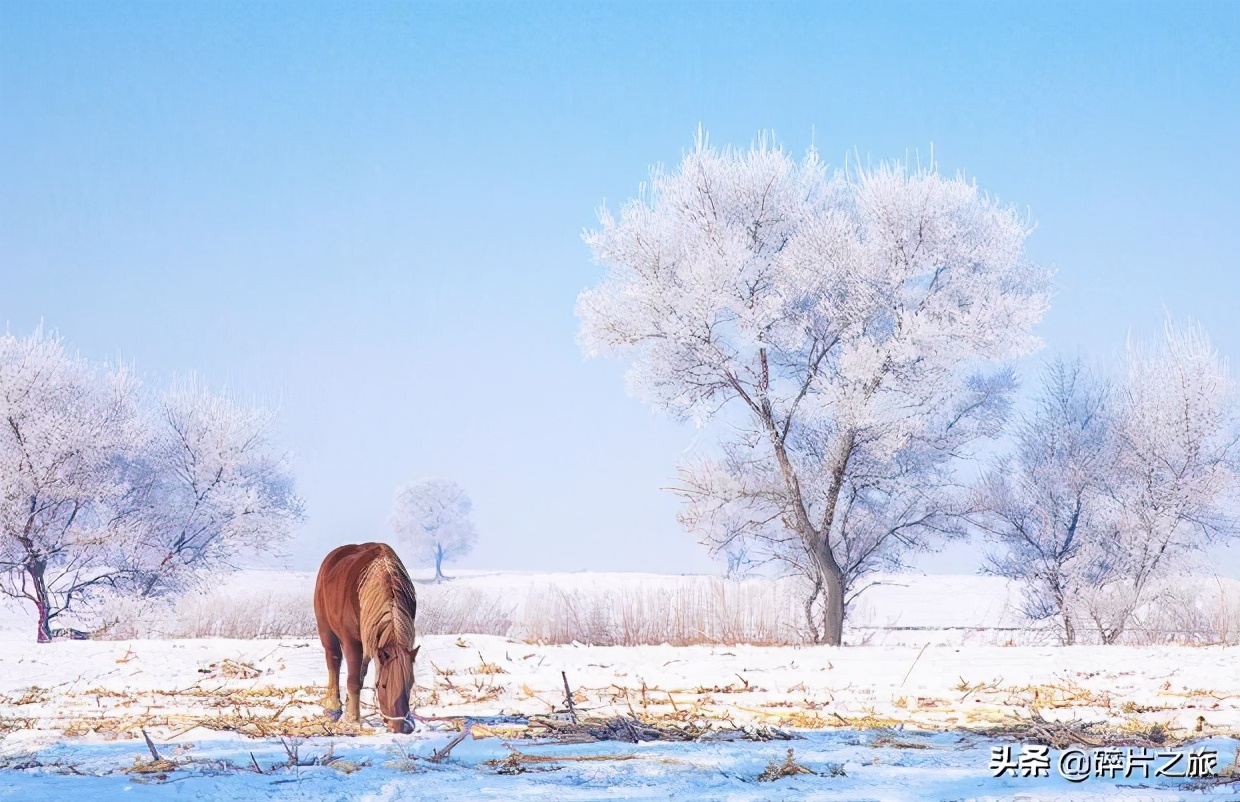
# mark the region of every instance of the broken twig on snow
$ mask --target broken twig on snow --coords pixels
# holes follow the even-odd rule
[[[577,718],[572,693],[569,686],[565,670],[561,672],[564,686],[566,705],[572,721],[577,724]]]
[[[145,729],[140,729],[141,732],[154,761],[161,761],[162,759],[156,748]]]

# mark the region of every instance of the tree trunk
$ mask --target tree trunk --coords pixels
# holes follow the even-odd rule
[[[1075,642],[1075,632],[1073,623],[1069,612],[1064,608],[1062,612],[1062,617],[1064,629],[1064,645],[1073,645]]]
[[[37,642],[42,643],[51,642],[50,621],[50,607],[45,578],[46,563],[40,559],[31,559],[26,564],[27,573],[30,577],[34,586],[35,602],[38,613],[38,625]]]
[[[140,598],[146,598],[150,596],[158,582],[159,577],[157,573],[153,573],[143,584],[143,587],[139,595]]]
[[[842,645],[842,635],[844,619],[844,582],[842,573],[832,557],[830,566],[824,572],[823,576],[826,595],[825,603],[823,640],[827,645],[838,646]]]
[[[826,593],[822,640],[829,645],[841,646],[844,615],[844,581],[843,572],[835,558],[830,545],[830,534],[833,528],[838,500],[844,484],[847,468],[856,443],[856,433],[850,430],[840,439],[838,460],[832,470],[831,484],[826,495],[822,525],[816,529],[810,518],[800,487],[799,480],[786,451],[783,438],[774,422],[769,399],[764,398],[761,406],[753,409],[766,426],[781,473],[793,504],[793,525],[802,539],[817,569],[818,577],[824,584]],[[763,354],[763,373],[767,365]]]
[[[439,544],[436,544],[435,567],[435,581],[437,582],[444,581],[446,578],[442,572],[443,547]]]
[[[823,627],[819,641],[828,645],[841,646],[845,609],[844,600],[845,584],[843,572],[835,558],[825,531],[822,535],[815,538],[811,554],[816,570],[816,591],[819,582],[825,595],[823,613]]]
[[[1124,632],[1127,620],[1131,613],[1125,610],[1120,621],[1109,626],[1104,619],[1104,611],[1091,610],[1090,615],[1097,630],[1102,643],[1108,645],[1114,644]]]
[[[847,466],[855,444],[855,433],[849,432],[841,442],[840,457],[832,472],[832,479],[827,494],[822,525],[811,540],[813,557],[824,583],[826,595],[824,614],[824,643],[835,646],[841,646],[844,615],[844,574],[834,555],[830,542],[840,493],[843,487]]]
[[[815,598],[817,594],[819,583],[825,594],[823,616],[823,629],[820,635],[811,628],[817,642],[835,646],[842,645],[842,633],[845,609],[844,600],[844,575],[831,549],[827,533],[829,529],[824,528],[821,536],[810,528],[807,533],[808,524],[802,523],[801,534],[807,543],[813,543],[810,552],[816,572],[815,581]],[[813,596],[807,604],[807,615],[813,600]]]
[[[807,625],[811,635],[812,643],[820,643],[822,638],[820,631],[816,623],[814,609],[814,605],[822,590],[822,579],[820,574],[815,576],[812,591],[806,600],[805,605],[805,612]]]

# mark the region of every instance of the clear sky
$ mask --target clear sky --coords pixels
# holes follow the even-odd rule
[[[0,2],[0,322],[22,335],[43,321],[90,357],[128,359],[156,385],[186,371],[281,408],[281,441],[291,450],[308,513],[296,565],[310,568],[335,543],[385,537],[383,523],[397,483],[436,475],[457,480],[473,494],[481,541],[467,568],[695,571],[714,567],[675,521],[677,500],[664,490],[694,431],[655,416],[624,392],[621,363],[584,359],[576,343],[575,296],[600,275],[580,237],[604,199],[614,206],[634,194],[652,162],[676,163],[701,123],[715,143],[745,145],[766,128],[798,154],[812,143],[833,164],[852,154],[874,161],[932,150],[944,172],[964,170],[989,191],[1028,210],[1037,223],[1030,254],[1058,270],[1056,298],[1041,331],[1050,354],[1116,357],[1128,336],[1154,333],[1166,313],[1199,319],[1233,361],[1240,357],[1240,3],[685,4],[39,3]],[[973,552],[960,546],[923,564],[928,570],[974,570]],[[1223,561],[1240,576],[1239,548]]]

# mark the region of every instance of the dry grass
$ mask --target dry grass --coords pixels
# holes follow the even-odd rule
[[[174,601],[114,599],[98,614],[104,624],[97,637],[120,640],[155,637],[164,638],[266,638],[307,637],[314,634],[316,629],[310,594],[299,587],[285,589],[246,589],[230,588],[188,593]]]
[[[563,586],[550,582],[508,585],[467,578],[418,586],[417,630],[423,634],[490,634],[546,644],[581,643],[598,645],[713,644],[797,645],[807,643],[803,606],[808,586],[800,578],[732,580],[708,576],[652,577],[617,577],[596,585]],[[237,584],[187,595],[173,602],[114,601],[100,615],[109,622],[102,635],[112,639],[209,637],[242,638],[314,637],[316,633],[311,603],[312,577],[280,575],[282,583],[273,587],[260,577],[258,589]],[[1240,581],[1186,580],[1168,584],[1155,600],[1138,610],[1122,642],[1139,645],[1162,643],[1240,643]],[[1037,645],[1055,641],[1054,632],[1033,623],[1023,629],[989,629],[964,620],[954,627],[900,629],[898,620],[877,620],[873,610],[863,605],[855,610],[845,634],[849,643],[939,643],[963,641],[1001,645]],[[1089,642],[1091,632],[1081,627],[1082,642]]]
[[[796,579],[732,581],[714,577],[670,577],[665,581],[632,581],[584,590],[538,585],[516,591],[466,579],[418,586],[417,630],[426,635],[465,633],[499,635],[535,642],[610,645],[727,643],[790,644],[805,642],[802,607],[803,581]],[[244,638],[314,637],[316,630],[310,601],[312,586],[309,579],[277,589],[252,590],[238,587],[189,594],[175,603],[115,600],[100,614],[109,624],[99,633],[108,639],[213,637]]]
[[[1189,579],[1167,582],[1154,596],[1153,600],[1138,610],[1122,641],[1135,645],[1180,644],[1200,645],[1213,644],[1240,644],[1240,581],[1216,578],[1202,581]]]
[[[1152,748],[1180,745],[1188,741],[1188,734],[1176,735],[1163,723],[1148,723],[1132,720],[1118,724],[1110,724],[1102,721],[1062,720],[1048,720],[1035,708],[1028,717],[1012,717],[995,726],[978,729],[987,736],[1012,738],[1023,742],[1042,743],[1056,749],[1075,747],[1140,746]]]
[[[419,633],[431,635],[466,633],[477,634],[508,635],[512,628],[515,601],[499,590],[459,581],[427,585],[419,585],[417,589],[418,606],[416,624]]]
[[[535,588],[528,594],[516,636],[535,642],[552,643],[582,642],[597,645],[629,645],[665,643],[674,645],[751,643],[757,645],[806,643],[801,604],[805,590],[799,579],[733,581],[711,577],[680,577],[662,584],[609,584],[596,589]]]
[[[953,690],[900,697],[904,704],[874,705],[864,692],[836,699],[843,691],[813,693],[798,684],[776,699],[755,683],[742,681],[714,686],[652,685],[639,678],[572,687],[580,722],[571,721],[559,683],[535,690],[478,654],[477,661],[440,668],[431,663],[430,687],[421,687],[415,705],[425,715],[463,725],[467,717],[502,710],[521,717],[520,721],[473,722],[474,737],[524,738],[577,736],[585,740],[648,740],[651,736],[696,738],[737,731],[738,723],[769,739],[782,729],[847,729],[893,731],[902,726],[928,730],[970,729],[991,734],[1043,739],[1054,744],[1075,739],[1082,744],[1161,743],[1220,733],[1217,723],[1198,718],[1196,729],[1184,710],[1195,716],[1206,700],[1229,697],[1204,691],[1169,692],[1164,706],[1126,704],[1122,694],[1092,689],[1065,675],[1037,685],[1005,684],[1002,679],[973,680],[962,677]],[[311,686],[245,686],[252,682],[205,680],[183,688],[136,691],[95,687],[65,691],[36,687],[17,691],[0,701],[0,731],[35,727],[106,739],[136,739],[144,729],[169,740],[198,728],[234,732],[252,737],[352,736],[382,731],[382,722],[373,713],[373,699],[363,696],[363,724],[333,721],[322,714],[322,688]],[[48,706],[36,720],[26,715],[35,706]]]
[[[800,775],[808,775],[821,776],[819,772],[814,771],[796,762],[793,749],[788,749],[785,759],[781,762],[772,760],[765,769],[756,779],[760,782],[771,782],[788,777]],[[829,764],[827,776],[846,776],[842,765],[836,764]]]

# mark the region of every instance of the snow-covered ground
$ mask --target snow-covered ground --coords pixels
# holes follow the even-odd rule
[[[443,764],[424,760],[453,733],[425,730],[406,737],[380,733],[374,716],[360,729],[322,720],[318,704],[325,673],[321,647],[312,639],[146,639],[35,644],[18,610],[0,635],[0,798],[163,798],[174,795],[203,799],[433,799],[499,795],[567,799],[861,799],[1088,798],[1178,799],[1189,793],[1182,780],[1092,779],[1076,785],[1061,777],[992,779],[987,765],[996,740],[976,733],[1040,714],[1047,719],[1103,722],[1111,732],[1162,733],[1218,750],[1220,771],[1231,765],[1240,740],[1240,646],[1008,646],[962,642],[939,636],[951,626],[972,627],[1004,620],[1004,603],[964,577],[919,579],[941,585],[932,598],[916,596],[909,584],[887,590],[900,609],[874,609],[875,616],[933,630],[899,630],[922,642],[843,647],[730,645],[642,646],[541,645],[499,635],[462,634],[424,635],[417,670],[417,710],[426,717],[475,717],[471,738],[458,745]],[[499,718],[547,714],[564,706],[564,676],[581,715],[628,715],[685,726],[781,728],[801,737],[792,741],[537,745],[522,737],[521,726]],[[767,764],[782,761],[791,747],[796,763],[816,773],[758,782]],[[561,758],[518,762],[520,773],[507,775],[509,750]],[[143,728],[169,765],[151,767]],[[289,766],[287,748],[296,748],[301,761],[326,765]],[[517,587],[523,577],[472,578]],[[373,711],[369,689],[362,708]]]
[[[198,741],[171,756],[184,766],[161,776],[125,773],[141,755],[130,745],[89,742],[51,746],[36,752],[43,769],[4,772],[0,799],[52,799],[347,800],[358,802],[465,799],[614,800],[906,800],[1169,800],[1227,798],[1226,790],[1193,792],[1184,780],[1092,779],[1076,784],[1061,777],[989,779],[990,739],[940,734],[901,734],[896,738],[873,732],[811,732],[792,742],[665,743],[520,746],[521,754],[543,758],[518,774],[503,773],[510,750],[495,739],[467,740],[454,750],[450,761],[437,765],[423,759],[447,741],[447,736],[365,737],[327,743],[322,739],[297,745],[301,758],[333,752],[334,760],[327,765],[289,767],[282,744],[225,739]],[[797,763],[812,772],[766,782],[757,779],[771,762],[782,762],[791,746]],[[1199,745],[1224,752],[1237,742],[1215,739]]]

